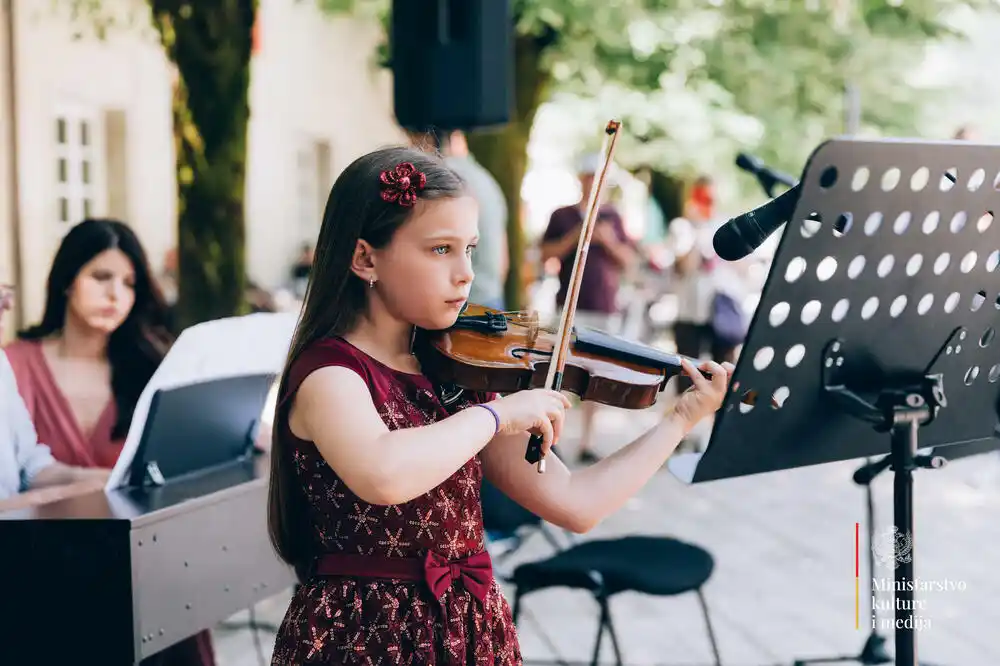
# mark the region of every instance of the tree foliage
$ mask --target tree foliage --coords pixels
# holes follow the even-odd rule
[[[594,148],[605,120],[614,115],[625,123],[617,160],[625,166],[651,168],[672,178],[729,164],[738,150],[753,150],[775,165],[796,173],[815,144],[844,130],[844,88],[851,83],[863,99],[860,130],[889,134],[916,133],[924,92],[911,86],[907,76],[919,65],[927,42],[956,36],[946,23],[949,13],[961,7],[996,8],[997,0],[564,0],[511,0],[518,90],[514,115],[509,126],[469,137],[474,152],[502,183],[512,212],[509,226],[512,269],[507,291],[510,306],[517,308],[522,287],[520,272],[523,247],[520,218],[520,189],[527,165],[527,149],[537,111],[544,103],[567,109],[567,122],[577,122],[581,148]],[[189,284],[219,304],[197,315],[222,314],[237,307],[226,284],[242,285],[243,220],[240,208],[245,139],[245,93],[250,25],[252,0],[149,0],[157,16],[199,27],[199,36],[183,45],[164,42],[185,83],[197,71],[206,86],[185,86],[177,109],[179,146],[190,163],[178,162],[183,210],[189,210],[185,196],[198,191],[200,212],[210,220],[181,215],[182,286],[197,262],[207,262],[204,272]],[[328,13],[387,20],[390,0],[296,0],[314,3]],[[192,164],[214,164],[207,153],[191,154],[207,130],[218,133],[213,154],[225,157],[220,168],[197,171],[184,189]],[[224,113],[234,113],[230,129],[200,96],[218,96]],[[105,0],[63,0],[93,13]]]
[[[850,85],[861,100],[860,132],[895,135],[918,135],[922,106],[934,92],[912,86],[909,75],[919,68],[927,43],[961,36],[948,26],[948,15],[962,7],[995,8],[996,0],[617,0],[510,0],[515,23],[518,77],[518,103],[510,127],[472,135],[473,150],[505,187],[512,212],[518,210],[528,142],[539,105],[547,104],[563,110],[566,123],[576,125],[579,149],[597,149],[604,121],[613,116],[624,120],[624,130],[617,156],[618,163],[631,168],[646,167],[677,178],[728,167],[739,150],[753,151],[778,168],[798,173],[811,150],[827,137],[843,133],[847,128],[846,90]],[[512,276],[506,293],[515,304],[520,290],[521,221],[514,216],[510,223]],[[385,18],[389,9],[387,0],[317,0],[333,11],[362,11]]]
[[[113,29],[139,30],[152,28],[174,70],[172,109],[177,177],[179,292],[177,318],[179,327],[246,312],[245,225],[244,192],[252,33],[259,0],[147,0],[146,5],[130,0],[52,0],[55,8],[66,8],[80,30],[76,37],[105,39]],[[143,26],[140,16],[152,21]]]
[[[245,182],[252,32],[258,0],[198,0],[197,4],[181,0],[150,0],[154,21],[169,60],[177,66],[173,108],[178,184],[178,233],[179,285],[178,318],[181,326],[244,312],[246,283],[244,186]]]
[[[995,8],[993,0],[905,0],[820,0],[794,2],[750,0],[711,3],[674,1],[643,3],[642,11],[634,11],[626,31],[617,26],[593,33],[588,46],[579,46],[573,53],[595,53],[590,64],[554,65],[573,73],[560,79],[552,102],[569,110],[566,115],[595,126],[598,119],[617,113],[626,123],[619,160],[632,166],[646,165],[672,172],[714,171],[729,165],[738,150],[753,150],[776,166],[797,173],[811,150],[826,137],[846,132],[845,88],[852,86],[861,100],[860,132],[896,135],[920,134],[920,110],[941,91],[922,90],[911,82],[929,42],[962,37],[948,25],[948,16],[960,7]],[[579,7],[585,0],[535,0],[539,3]]]

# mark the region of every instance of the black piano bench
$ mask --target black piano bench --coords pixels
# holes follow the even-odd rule
[[[523,596],[536,591],[557,587],[586,590],[592,593],[600,608],[600,617],[594,649],[592,664],[597,666],[604,630],[610,635],[618,666],[622,665],[622,656],[610,614],[609,599],[619,592],[634,592],[656,596],[673,596],[695,591],[705,620],[708,636],[716,666],[721,666],[719,652],[702,589],[711,576],[715,565],[711,554],[702,548],[673,538],[653,536],[630,536],[624,538],[587,541],[566,549],[547,559],[522,564],[515,569],[511,578],[516,587],[512,613],[516,624]]]

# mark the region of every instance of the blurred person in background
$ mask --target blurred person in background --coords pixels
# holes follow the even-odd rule
[[[612,334],[618,333],[621,326],[621,313],[618,303],[618,292],[623,274],[632,268],[640,257],[626,233],[621,215],[613,205],[602,203],[598,209],[597,218],[582,278],[574,321],[576,325],[602,330]],[[590,195],[601,160],[599,155],[588,155],[581,160],[577,170],[582,194],[577,203],[557,209],[552,213],[541,243],[541,262],[557,259],[560,263],[559,279],[560,287],[556,298],[557,306],[563,309],[573,269],[577,248]],[[600,459],[593,449],[593,426],[598,406],[592,401],[582,402],[583,422],[579,453],[579,462],[588,463]]]
[[[474,275],[468,302],[501,310],[505,309],[504,288],[509,266],[507,235],[508,208],[505,196],[495,177],[477,161],[469,149],[465,133],[459,130],[432,132],[407,131],[412,148],[441,155],[449,169],[460,177],[466,189],[478,205],[479,217],[479,240],[472,253],[472,267]]]
[[[716,334],[713,324],[713,302],[721,287],[720,273],[726,266],[714,252],[713,237],[721,222],[716,216],[714,186],[710,177],[702,176],[694,182],[684,208],[686,216],[672,220],[667,231],[668,241],[675,257],[674,270],[675,276],[674,283],[678,301],[678,316],[674,328],[675,340],[678,354],[697,359],[706,351],[716,362],[733,361],[736,345]],[[684,391],[691,383],[682,377],[677,390]]]
[[[304,243],[300,249],[300,254],[292,266],[291,271],[292,291],[296,298],[300,300],[304,297],[314,259],[314,249],[311,243]]]
[[[55,256],[48,276],[45,308],[41,322],[21,332],[5,350],[21,396],[40,440],[50,446],[53,457],[66,465],[107,470],[113,468],[124,445],[138,399],[172,343],[164,299],[152,275],[147,256],[133,230],[118,220],[87,219],[74,226],[65,236]],[[215,666],[210,633],[206,630],[141,663],[168,666]]]
[[[442,151],[446,165],[459,176],[478,205],[479,215],[479,241],[471,256],[474,275],[468,302],[504,310],[504,287],[509,265],[507,237],[507,225],[508,213],[506,199],[500,185],[491,173],[476,160],[469,149],[465,134],[460,131],[452,131],[442,141]]]
[[[0,511],[44,503],[76,494],[98,490],[104,486],[108,477],[108,470],[73,467],[58,462],[52,457],[50,448],[39,442],[29,414],[18,392],[15,378],[4,353],[0,350]],[[0,285],[0,340],[3,336],[5,313],[13,306],[13,286]]]
[[[667,244],[675,258],[673,269],[673,290],[677,298],[677,318],[673,330],[677,353],[693,359],[700,359],[706,354],[717,363],[734,362],[745,331],[746,322],[742,307],[746,292],[745,277],[736,263],[722,261],[715,253],[713,245],[714,234],[723,221],[716,212],[716,198],[712,178],[702,175],[693,183],[684,207],[685,215],[671,221],[667,229]],[[692,385],[690,379],[678,375],[676,390],[681,393]]]

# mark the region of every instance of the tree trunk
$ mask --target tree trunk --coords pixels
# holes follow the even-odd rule
[[[206,320],[245,313],[245,241],[244,192],[252,31],[258,0],[150,0],[153,17],[169,59],[177,68],[173,109],[178,185],[179,292],[177,324],[181,328]]]
[[[521,187],[526,172],[528,142],[535,115],[546,93],[550,77],[541,67],[540,61],[544,48],[536,38],[519,35],[515,41],[515,109],[512,121],[500,129],[474,132],[468,137],[470,148],[478,161],[497,179],[506,197],[508,212],[507,232],[510,269],[506,280],[505,293],[506,308],[513,310],[521,309],[524,305],[527,282],[523,273],[525,244],[521,206]]]

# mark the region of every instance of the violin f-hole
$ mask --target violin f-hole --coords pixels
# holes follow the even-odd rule
[[[548,351],[530,348],[520,347],[511,350],[511,356],[519,360],[530,354],[533,354],[549,358],[553,355],[553,351]]]

